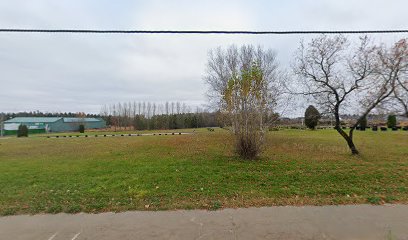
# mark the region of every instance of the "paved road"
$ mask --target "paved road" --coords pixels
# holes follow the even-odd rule
[[[371,239],[408,239],[408,205],[390,205],[380,206],[358,205],[356,206],[293,207],[274,207],[239,209],[227,209],[219,211],[205,211],[201,210],[185,211],[150,212],[135,212],[92,214],[80,214],[72,215],[68,214],[0,217],[0,239],[21,240],[31,239],[50,240],[119,239],[123,240],[132,239]]]

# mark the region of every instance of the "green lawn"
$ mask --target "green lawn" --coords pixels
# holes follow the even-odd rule
[[[408,203],[408,132],[357,132],[355,136],[357,145],[362,154],[357,157],[350,155],[345,143],[334,130],[305,131],[299,130],[284,130],[269,133],[267,147],[258,161],[247,161],[237,158],[231,150],[232,140],[226,130],[218,129],[213,132],[202,129],[191,135],[93,138],[46,138],[39,135],[20,139],[14,138],[0,139],[0,215],[31,213],[56,212],[92,212],[138,210],[180,209],[261,206],[280,205],[377,203],[392,202]]]

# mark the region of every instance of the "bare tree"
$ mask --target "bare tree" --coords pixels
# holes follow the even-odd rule
[[[397,80],[397,85],[395,89],[394,96],[394,97],[402,108],[403,112],[401,113],[408,118],[408,38],[404,39],[402,39],[396,43],[394,49],[397,49],[397,53],[401,54],[402,55],[401,62],[401,75]]]
[[[256,157],[260,152],[264,139],[265,115],[272,112],[276,104],[276,101],[279,96],[279,89],[278,66],[275,52],[258,47],[249,45],[239,48],[232,46],[225,50],[218,48],[209,52],[209,56],[205,81],[209,86],[209,90],[208,94],[210,102],[226,113],[232,125],[233,132],[236,138],[236,150],[240,156],[250,159]]]
[[[406,117],[408,118],[408,82],[406,79],[405,81],[399,80],[395,92],[395,98],[403,109],[403,110],[402,114]]]
[[[125,101],[122,106],[122,115],[121,113],[123,120],[123,125],[126,131],[128,124],[128,113],[129,115],[128,109],[128,105]]]
[[[133,130],[136,130],[135,120],[137,115],[137,105],[135,101],[134,100],[132,107],[132,120],[131,124],[133,128]]]
[[[166,102],[165,105],[165,114],[168,115],[169,115],[170,110],[169,109],[169,102]]]
[[[156,114],[157,107],[156,103],[153,103],[152,110],[152,116],[155,116]]]
[[[171,102],[171,113],[173,116],[175,108],[175,103],[173,102]]]
[[[104,117],[108,117],[109,115],[109,109],[107,105],[103,105],[101,108],[100,113],[100,115]]]
[[[299,76],[299,82],[301,87],[300,92],[305,95],[313,97],[320,107],[327,111],[334,116],[335,122],[335,128],[340,135],[344,138],[353,155],[359,153],[353,141],[353,133],[355,129],[375,107],[390,96],[394,91],[395,87],[395,83],[401,73],[400,58],[396,47],[389,49],[384,46],[379,47],[373,45],[367,37],[362,37],[357,47],[352,47],[348,39],[341,35],[330,37],[324,35],[313,39],[306,45],[302,42],[295,56],[294,72]],[[350,112],[355,111],[359,113],[358,119],[351,127],[347,134],[341,127],[341,123],[340,114],[344,112]]]

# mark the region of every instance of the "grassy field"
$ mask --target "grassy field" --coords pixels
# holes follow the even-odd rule
[[[29,213],[86,212],[171,209],[216,209],[224,207],[239,207],[281,205],[312,205],[397,202],[408,203],[408,132],[357,132],[355,138],[362,155],[355,157],[350,155],[346,145],[334,130],[305,131],[299,130],[287,130],[270,132],[265,151],[257,161],[247,161],[237,158],[232,151],[232,140],[226,130],[218,129],[213,132],[202,129],[191,135],[94,138],[46,138],[39,135],[20,139],[14,138],[0,139],[0,215]]]

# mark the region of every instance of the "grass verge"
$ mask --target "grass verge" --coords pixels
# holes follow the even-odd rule
[[[237,158],[232,151],[232,140],[224,129],[216,129],[214,133],[199,129],[194,135],[181,135],[104,138],[46,138],[38,136],[23,139],[11,138],[0,140],[0,215],[69,212],[67,213],[139,210],[191,209],[218,209],[224,207],[247,207],[251,206],[349,204],[365,203],[378,204],[387,202],[408,204],[408,134],[404,132],[356,132],[356,143],[362,154],[356,157],[350,155],[344,141],[332,130],[307,131],[295,130],[287,130],[270,132],[264,153],[257,161],[247,161]]]

